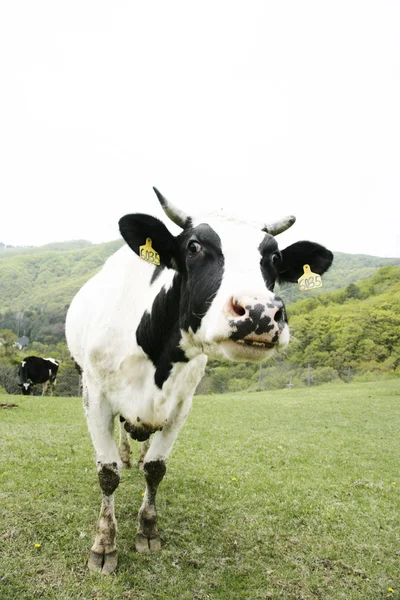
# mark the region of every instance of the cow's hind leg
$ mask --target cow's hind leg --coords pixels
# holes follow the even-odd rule
[[[140,452],[138,462],[138,466],[139,470],[143,471],[143,466],[145,457],[150,445],[150,437],[149,439],[142,442],[141,441],[140,448]]]
[[[117,556],[116,543],[117,525],[114,513],[114,492],[118,485],[120,480],[120,470],[117,462],[107,463],[102,463],[98,461],[97,464],[99,481],[102,492],[102,496],[100,512],[97,524],[97,530],[94,542],[89,555],[88,566],[91,571],[97,571],[107,575],[111,573],[117,568]]]
[[[117,525],[114,512],[114,493],[120,481],[121,463],[117,447],[114,439],[113,430],[114,422],[111,411],[105,411],[104,404],[101,411],[97,404],[93,407],[92,398],[88,401],[84,393],[84,401],[89,429],[96,454],[96,462],[100,486],[102,494],[100,512],[97,524],[97,530],[87,565],[91,571],[97,571],[107,575],[117,568],[117,556],[116,543]]]
[[[56,381],[55,379],[49,379],[49,394],[50,396],[54,396],[55,387]]]
[[[124,426],[124,420],[121,421],[120,417],[119,426],[119,452],[123,467],[129,468],[131,465],[130,458],[131,452],[131,448],[130,444],[129,435]]]

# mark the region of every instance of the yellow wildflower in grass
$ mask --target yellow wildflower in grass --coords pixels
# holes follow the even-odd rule
[[[394,593],[394,589],[390,587],[388,589],[388,593]]]
[[[397,482],[392,482],[392,485],[395,486],[397,485]]]
[[[41,544],[39,543],[35,543],[34,546],[36,548],[40,548],[41,546]]]
[[[232,481],[236,481],[238,479],[236,477],[232,477],[231,479]]]

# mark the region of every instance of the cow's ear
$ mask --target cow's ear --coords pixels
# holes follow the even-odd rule
[[[282,260],[278,267],[279,272],[278,277],[279,281],[284,282],[296,282],[303,273],[303,268],[305,264],[309,265],[312,272],[322,275],[331,266],[333,259],[333,255],[331,251],[316,243],[308,241],[299,241],[289,246],[285,249],[281,251],[282,255]]]
[[[179,248],[177,240],[169,231],[162,221],[152,216],[138,213],[126,215],[119,220],[119,228],[122,236],[126,242],[134,252],[152,264],[176,269],[179,261]],[[141,247],[146,247],[142,251]]]

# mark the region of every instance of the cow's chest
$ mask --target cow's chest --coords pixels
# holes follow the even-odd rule
[[[148,360],[140,361],[132,357],[124,361],[123,370],[125,377],[113,389],[109,388],[114,414],[118,414],[123,418],[126,431],[135,439],[139,441],[144,441],[153,433],[161,430],[175,417],[177,405],[181,405],[191,398],[204,371],[206,358],[203,354],[199,367],[199,357],[187,363],[176,363],[172,366],[170,376],[163,385],[161,389],[155,384],[154,377],[155,368]]]

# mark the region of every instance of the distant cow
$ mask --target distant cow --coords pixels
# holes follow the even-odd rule
[[[59,365],[59,362],[52,358],[42,358],[34,356],[28,356],[19,365],[18,373],[20,382],[18,384],[22,389],[23,395],[30,395],[34,384],[43,383],[42,396],[46,393],[48,386],[50,389],[50,395],[54,395],[54,389],[56,382],[56,378]]]
[[[117,567],[114,491],[119,484],[122,464],[129,461],[128,435],[148,445],[143,464],[146,488],[139,516],[136,548],[138,552],[160,549],[161,543],[157,527],[156,497],[157,489],[166,472],[166,460],[191,408],[193,394],[204,373],[208,358],[224,360],[261,362],[286,347],[289,341],[289,331],[284,303],[273,291],[275,282],[298,282],[305,264],[316,274],[323,274],[332,263],[333,254],[321,245],[307,241],[297,242],[280,251],[275,236],[291,226],[295,220],[292,216],[270,224],[240,222],[227,218],[192,218],[175,207],[155,190],[164,211],[182,230],[177,236],[172,235],[163,222],[148,214],[132,214],[124,216],[119,223],[121,233],[127,244],[109,258],[101,271],[85,284],[72,301],[66,320],[66,335],[70,352],[83,371],[83,400],[96,458],[102,497],[97,530],[88,563],[89,569],[110,573]],[[114,439],[114,417],[121,417],[121,439],[119,449]]]

